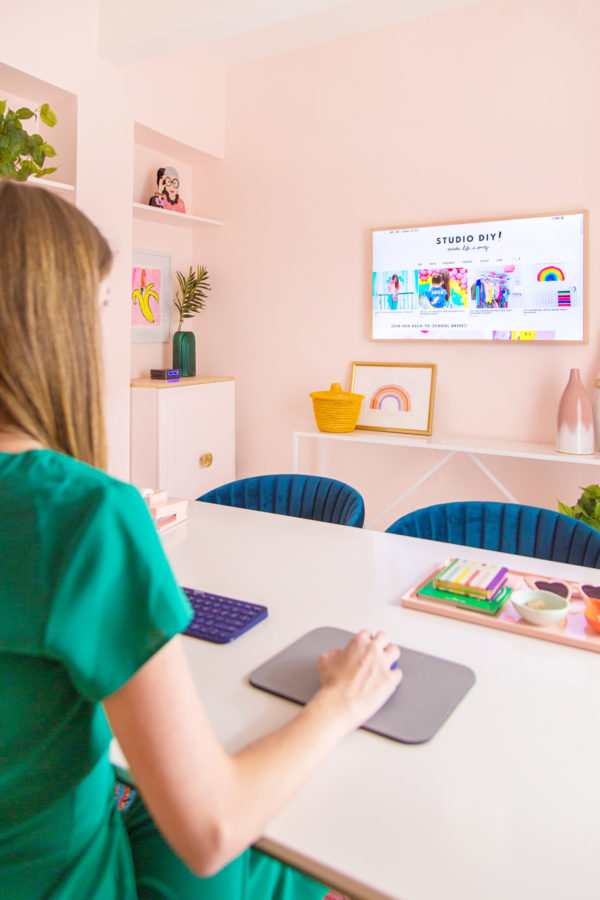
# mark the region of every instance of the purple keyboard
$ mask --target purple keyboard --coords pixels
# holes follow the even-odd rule
[[[267,607],[189,588],[182,587],[194,610],[194,617],[184,634],[217,643],[227,643],[234,640],[259,622],[267,617],[268,613]]]

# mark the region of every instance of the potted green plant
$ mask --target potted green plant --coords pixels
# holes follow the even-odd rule
[[[558,510],[562,513],[580,520],[587,524],[596,530],[600,531],[600,485],[594,484],[581,489],[582,493],[574,506],[570,507],[558,500]]]
[[[184,276],[182,272],[177,271],[176,275],[179,286],[174,303],[179,315],[178,327],[173,336],[173,368],[180,369],[182,377],[194,376],[196,372],[195,336],[193,332],[181,330],[185,319],[190,319],[204,308],[207,295],[210,289],[209,276],[205,266],[197,266],[195,272],[191,266],[188,275]]]
[[[16,110],[7,109],[7,101],[3,99],[0,103],[0,177],[26,181],[31,175],[40,178],[56,171],[56,167],[44,167],[45,158],[56,156],[56,150],[37,133],[29,134],[22,125],[22,121],[39,117],[46,126],[53,127],[57,122],[56,116],[47,103],[43,104],[36,112],[24,106]]]

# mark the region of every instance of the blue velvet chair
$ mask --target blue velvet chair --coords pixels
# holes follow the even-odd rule
[[[398,519],[386,531],[391,533],[447,542],[584,566],[600,567],[600,533],[578,520],[551,510],[511,503],[468,501],[435,505],[412,512]]]
[[[242,479],[220,486],[196,499],[201,501],[298,517],[358,527],[362,527],[364,520],[364,502],[359,492],[345,483],[326,477],[298,474],[280,474],[259,476]]]

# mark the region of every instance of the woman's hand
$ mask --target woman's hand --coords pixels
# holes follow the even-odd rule
[[[337,704],[348,713],[350,729],[359,727],[380,709],[398,686],[402,678],[402,671],[398,668],[392,668],[400,657],[400,649],[389,642],[388,636],[381,631],[374,636],[364,630],[353,636],[344,649],[332,649],[323,654],[318,661],[318,670],[324,692],[335,695]]]

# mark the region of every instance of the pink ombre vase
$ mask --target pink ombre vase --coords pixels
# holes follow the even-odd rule
[[[595,449],[594,421],[591,403],[586,393],[582,383],[579,369],[571,369],[569,380],[561,398],[558,409],[556,447],[557,451],[565,453],[582,455],[593,454]]]

